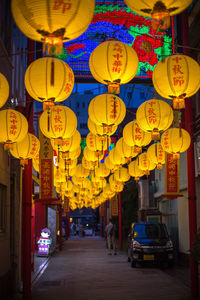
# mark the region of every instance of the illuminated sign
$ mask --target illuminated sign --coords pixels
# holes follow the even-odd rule
[[[38,256],[48,256],[49,254],[49,249],[52,242],[52,239],[50,237],[51,232],[50,231],[48,228],[44,228],[43,230],[42,228],[40,239],[39,237],[37,241],[38,247]]]
[[[124,2],[125,1],[100,1],[96,1],[95,13],[92,22],[85,33],[75,40],[64,43],[63,52],[59,58],[63,59],[73,70],[76,77],[92,77],[89,68],[89,58],[92,51],[101,43],[110,39],[117,39],[133,47],[137,53],[139,58],[139,66],[137,76],[139,77],[150,78],[155,65],[163,58],[170,55],[173,51],[173,32],[169,29],[164,32],[156,32],[151,25],[151,19],[143,16],[138,15],[128,8]]]

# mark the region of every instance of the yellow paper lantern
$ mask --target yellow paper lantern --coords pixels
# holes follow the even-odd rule
[[[107,184],[105,188],[104,186],[103,192],[104,196],[108,199],[110,199],[114,197],[116,193],[111,190],[110,184]]]
[[[128,168],[130,176],[134,177],[135,180],[138,181],[140,177],[144,176],[145,172],[138,167],[138,161],[136,160],[132,161],[128,166]]]
[[[138,153],[135,148],[136,147],[132,147],[126,144],[123,137],[119,139],[116,144],[116,150],[120,155],[121,156],[123,157],[128,161],[132,160],[130,159],[137,156],[138,154]]]
[[[7,100],[9,95],[9,86],[8,82],[6,78],[3,74],[0,73],[0,108],[3,107]]]
[[[51,144],[53,148],[53,149],[57,150],[61,152],[66,152],[70,151],[71,152],[75,151],[80,147],[81,137],[81,136],[78,130],[75,130],[75,132],[70,138],[57,140],[53,139],[51,139]]]
[[[98,156],[97,156],[95,151],[91,151],[88,147],[85,147],[83,151],[83,154],[86,160],[92,162],[94,166],[98,164]],[[103,157],[103,153],[100,157],[99,155],[99,159],[100,161]]]
[[[88,123],[87,121],[88,128],[90,131],[92,133],[96,135],[102,136],[101,137],[109,135],[107,136],[109,136],[113,135],[116,131],[118,126],[116,125],[109,128],[110,130],[104,126],[95,124],[89,117],[88,119]]]
[[[62,158],[69,160],[73,160],[78,159],[79,155],[80,157],[81,151],[81,147],[80,147],[74,151],[70,152],[72,151],[62,152],[60,153]]]
[[[27,134],[28,132],[28,123],[25,117],[19,112],[12,109],[7,109],[0,111],[1,128],[0,133],[0,143],[4,143],[4,150],[12,148],[13,143],[19,142],[23,140]]]
[[[45,104],[44,109],[46,105],[51,106],[55,102],[60,102],[66,100],[70,95],[73,89],[74,83],[74,75],[72,69],[63,61],[59,59],[51,57],[44,57],[36,60],[30,64],[26,71],[25,76],[25,85],[28,92],[32,98]]]
[[[66,197],[71,198],[74,196],[74,192],[72,188],[70,191],[66,191],[65,194]]]
[[[115,93],[119,94],[119,85],[127,83],[134,77],[137,71],[139,62],[137,54],[133,48],[128,45],[124,43],[119,41],[112,40],[108,41],[102,43],[94,49],[90,56],[89,63],[90,70],[94,78],[99,82],[108,85],[109,93]]]
[[[95,174],[97,173],[92,173],[90,176],[92,184],[93,183],[100,183],[102,179]]]
[[[71,181],[69,179],[64,185],[65,193],[67,191],[71,191],[73,189],[73,185]]]
[[[66,172],[66,170],[75,168],[77,164],[77,159],[71,160],[72,159],[68,159],[60,158],[59,162],[58,163],[58,167],[65,170]]]
[[[157,168],[158,169],[162,169],[162,164],[166,163],[165,162],[165,151],[164,151],[162,146],[161,143],[155,143],[150,146],[147,151],[147,155],[149,160],[150,161],[155,164],[156,164]]]
[[[173,100],[173,109],[181,109],[185,107],[184,98],[190,97],[195,94],[198,90],[200,86],[200,66],[195,60],[188,56],[184,55],[172,55],[167,57],[158,63],[153,72],[152,78],[154,87],[159,94],[163,97]]]
[[[111,172],[115,172],[113,171],[117,170],[118,167],[112,163],[108,155],[105,159],[105,161],[104,161],[107,168],[110,169]]]
[[[114,174],[114,179],[119,182],[125,182],[129,180],[130,178],[130,176],[128,172],[128,169],[123,167],[124,168],[121,168],[115,171]]]
[[[88,148],[92,151],[96,151],[97,155],[102,155],[103,151],[107,150],[107,148],[110,144],[110,137],[108,137],[109,140],[103,139],[99,136],[95,135],[90,132],[87,136],[86,139],[86,143]]]
[[[141,153],[142,147],[148,145],[151,141],[151,133],[145,132],[140,128],[136,120],[130,122],[124,127],[123,132],[123,137],[126,144],[133,147],[134,146],[136,151]]]
[[[89,105],[88,112],[89,114],[89,118],[96,124],[104,127],[105,132],[110,130],[111,132],[112,130],[112,126],[116,126],[122,122],[126,114],[126,107],[124,103],[118,96],[110,94],[103,94],[97,96],[93,98]]]
[[[76,116],[73,111],[69,108],[64,106],[57,105],[50,108],[50,116],[48,110],[45,110],[41,115],[39,121],[39,125],[42,132],[45,136],[51,139],[64,139],[69,138],[75,133],[77,126],[77,120]]]
[[[116,165],[116,166],[120,167],[124,164],[126,163],[126,159],[124,157],[120,156],[120,155],[116,149],[116,147],[115,147],[110,151],[109,156],[109,158],[112,164]]]
[[[144,170],[145,175],[149,175],[151,170],[155,169],[156,165],[156,164],[149,160],[149,159],[146,152],[145,152],[141,154],[140,154],[137,159],[138,166],[143,172]]]
[[[109,181],[111,190],[114,192],[122,192],[124,187],[124,186],[123,182],[116,181],[114,177],[114,174],[113,174],[109,176]]]
[[[101,178],[109,176],[110,172],[110,169],[106,167],[105,163],[100,163],[98,168],[95,169],[96,176],[100,177]]]
[[[174,154],[174,158],[178,158],[180,157],[180,153],[185,152],[189,147],[191,142],[191,138],[189,134],[186,130],[179,128],[171,128],[164,132],[161,138],[161,144],[162,146],[164,151]]]
[[[85,169],[92,170],[94,169],[94,166],[91,161],[87,161],[84,156],[82,159],[82,164]]]
[[[86,31],[92,19],[94,12],[95,4],[95,0],[86,0],[60,1],[50,0],[46,1],[34,0],[35,1],[25,0],[12,0],[11,4],[11,8],[13,16],[17,25],[24,34],[29,38],[38,41],[44,42],[44,50],[46,45],[49,54],[62,54],[62,42],[72,40],[80,36],[82,33]]]
[[[152,26],[154,30],[160,29],[159,30],[161,31],[166,30],[170,25],[170,16],[176,15],[180,13],[188,7],[192,1],[193,0],[173,0],[175,1],[167,0],[155,0],[147,1],[139,0],[135,1],[129,0],[124,0],[128,7],[132,9],[132,10],[140,15],[153,18],[152,19]]]
[[[89,171],[89,170],[84,168],[82,164],[79,164],[78,166],[77,164],[75,176],[77,177],[84,178],[88,177],[90,172]]]
[[[20,159],[21,164],[26,164],[28,161],[28,159],[32,159],[39,153],[40,147],[40,142],[37,137],[30,133],[27,133],[27,134],[23,140],[12,145],[14,146],[10,149],[11,154],[16,158]]]
[[[143,131],[152,133],[152,139],[155,140],[159,140],[160,138],[160,132],[167,130],[171,125],[173,121],[173,111],[169,104],[168,104],[164,101],[155,99],[151,99],[141,104],[137,110],[136,115],[136,119],[139,126]]]

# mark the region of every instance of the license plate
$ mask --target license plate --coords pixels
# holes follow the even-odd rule
[[[154,260],[154,255],[144,255],[143,258],[145,260]]]

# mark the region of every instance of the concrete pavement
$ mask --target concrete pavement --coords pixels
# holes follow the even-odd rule
[[[49,264],[45,271],[34,285],[32,291],[32,300],[63,300],[67,299],[74,300],[131,300],[136,299],[143,300],[155,300],[159,299],[166,300],[189,300],[189,287],[185,285],[179,280],[174,278],[165,272],[157,268],[148,267],[144,268],[131,268],[124,253],[120,253],[116,256],[109,256],[105,247],[105,240],[99,237],[92,237],[78,238],[74,237],[64,243],[63,251],[55,254],[50,260]]]

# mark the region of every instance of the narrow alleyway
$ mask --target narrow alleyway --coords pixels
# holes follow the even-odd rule
[[[62,252],[58,253],[50,259],[48,266],[40,278],[34,284],[32,291],[32,300],[63,300],[67,299],[74,300],[111,300],[131,300],[136,299],[155,300],[159,299],[168,300],[184,300],[189,299],[189,288],[178,279],[175,279],[171,276],[158,268],[148,267],[132,268],[128,262],[125,253],[120,253],[116,256],[109,256],[106,251],[104,239],[97,237],[86,237],[84,238],[73,238],[65,242]]]

